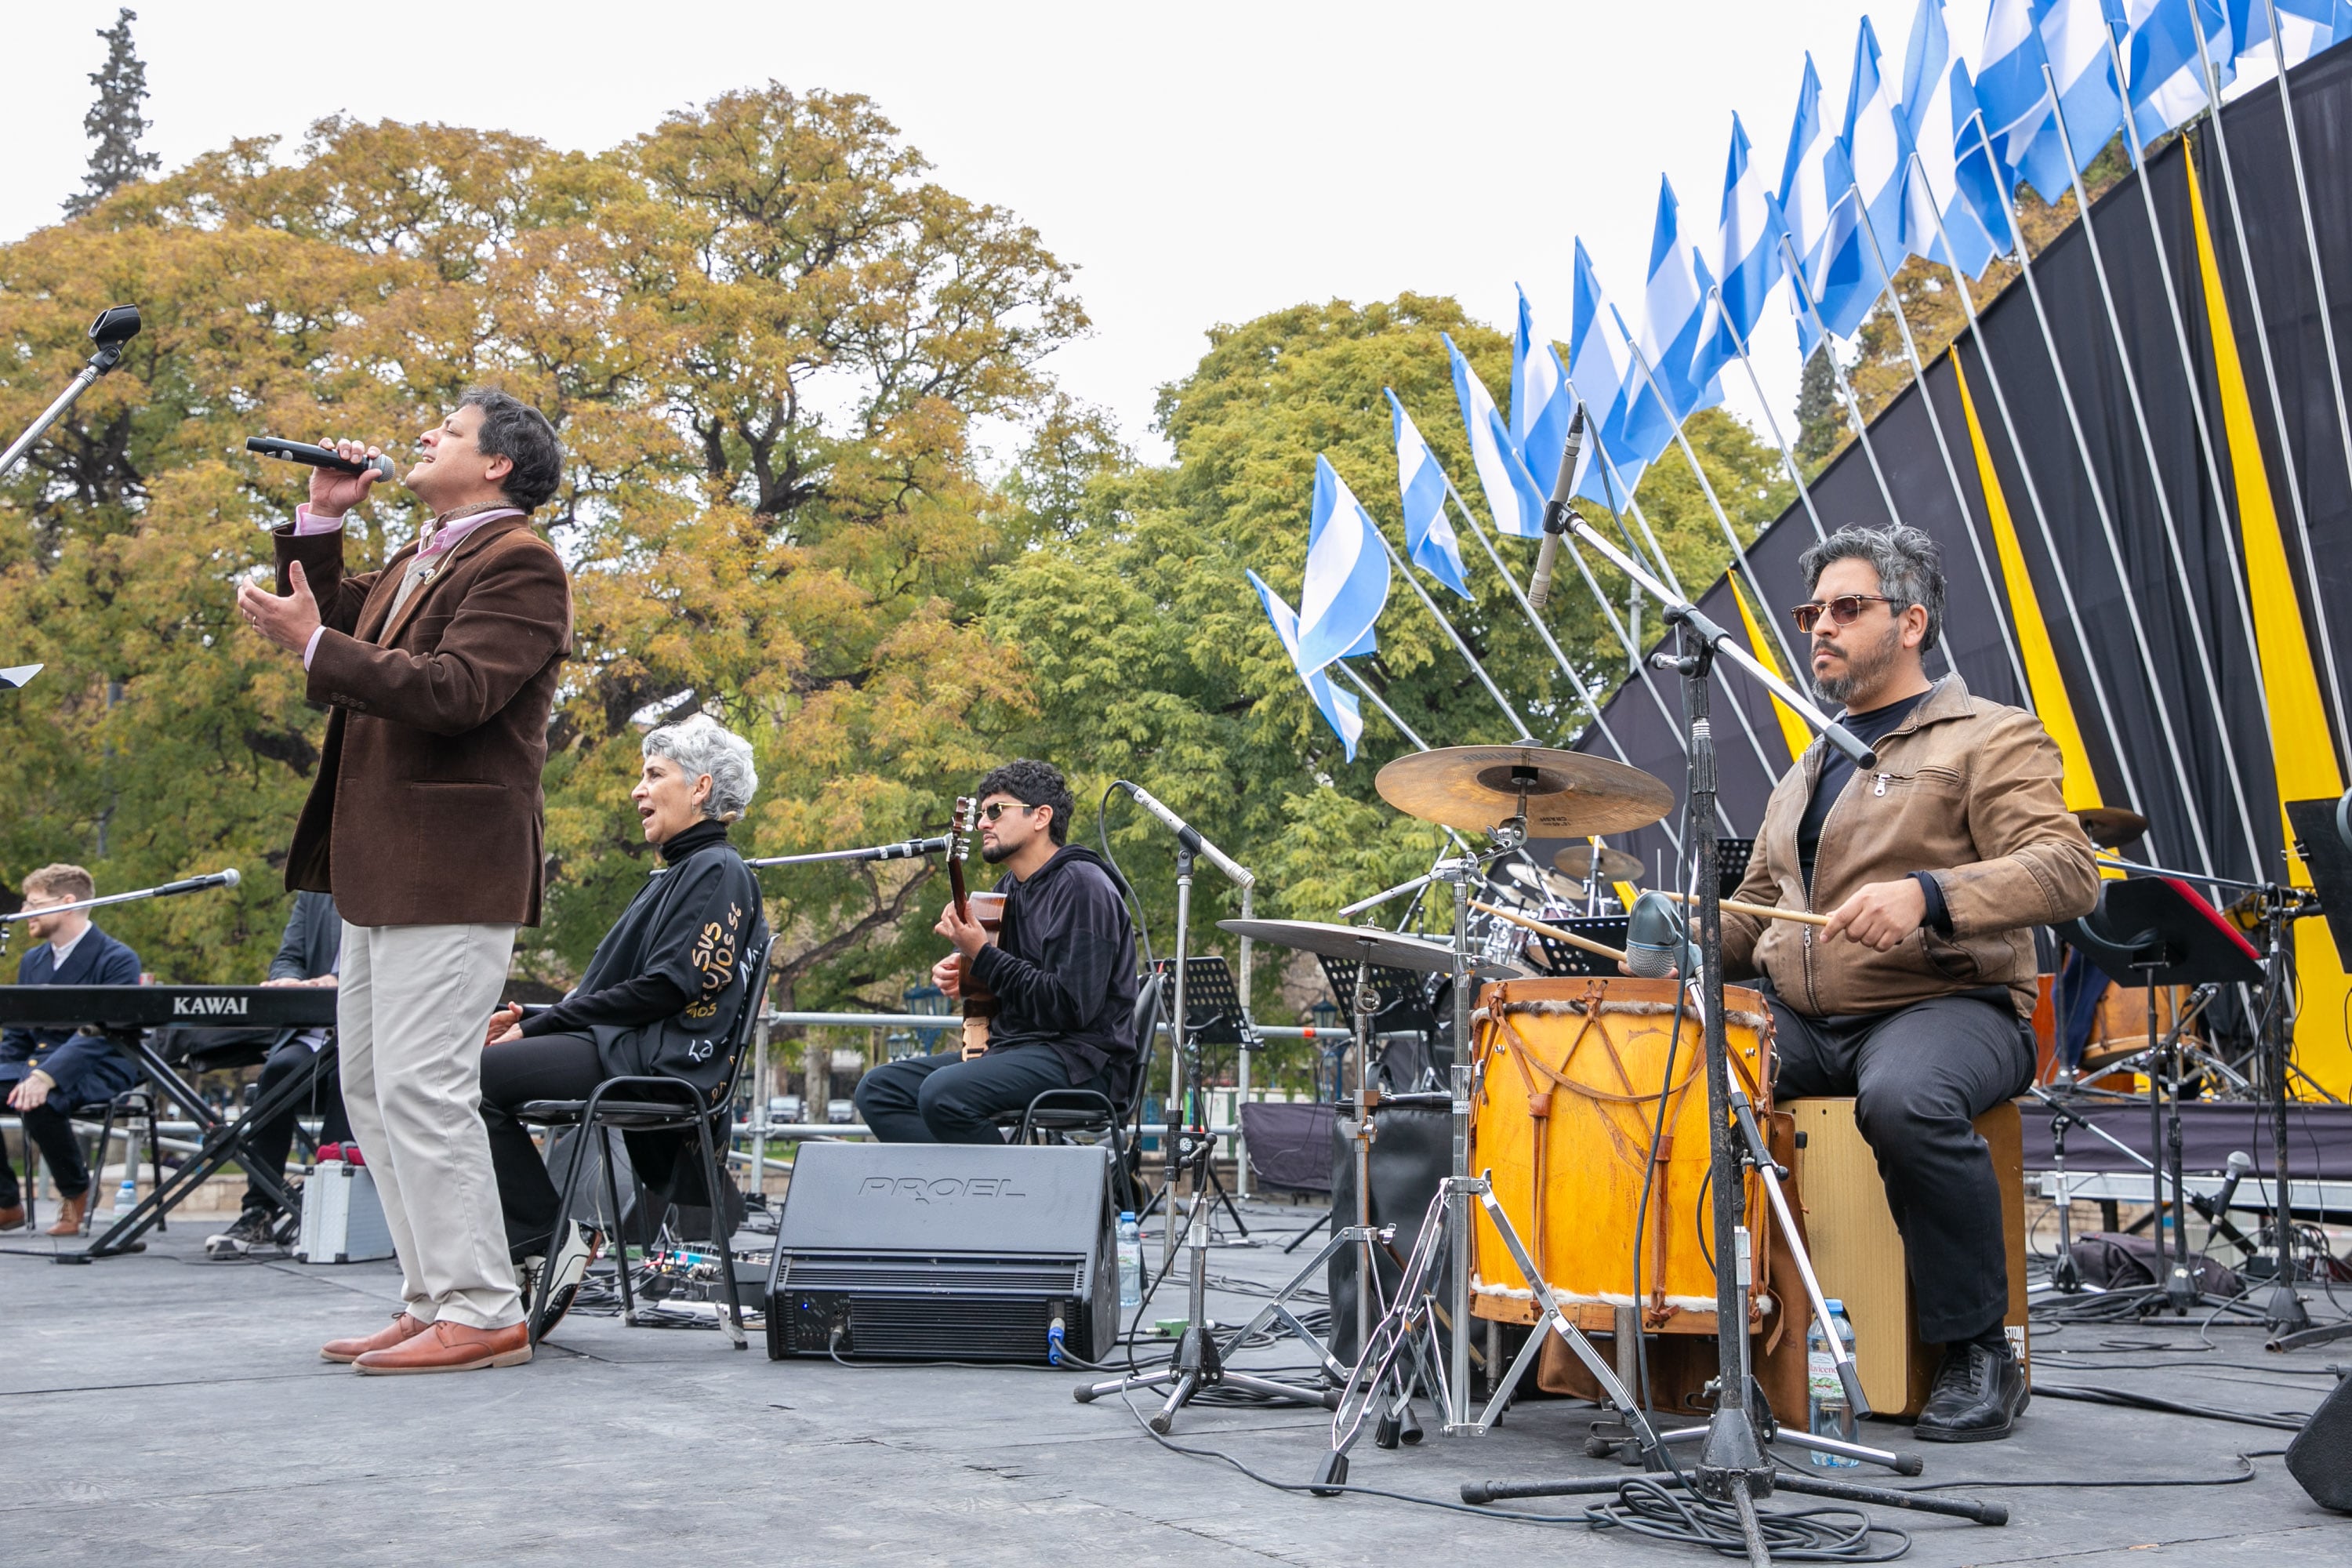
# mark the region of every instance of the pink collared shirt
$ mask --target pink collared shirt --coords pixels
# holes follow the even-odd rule
[[[425,536],[418,548],[415,559],[424,560],[446,552],[481,525],[505,518],[525,515],[520,508],[496,508],[473,513],[443,525]],[[313,535],[341,531],[344,521],[343,516],[324,517],[314,513],[308,502],[298,505],[293,531],[298,535]],[[305,647],[301,660],[307,671],[324,627],[316,628]]]

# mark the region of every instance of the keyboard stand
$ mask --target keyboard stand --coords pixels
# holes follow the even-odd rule
[[[56,1263],[82,1264],[144,1249],[138,1238],[219,1170],[243,1156],[249,1129],[307,1100],[336,1060],[336,1042],[331,1033],[304,1070],[294,1073],[233,1121],[215,1112],[195,1089],[162,1058],[143,1032],[133,1038],[117,1035],[116,1044],[135,1057],[156,1089],[198,1123],[201,1143],[195,1155],[173,1172],[85,1248],[56,1252]],[[248,1165],[246,1173],[289,1214],[299,1214],[299,1206],[279,1171],[266,1171]]]

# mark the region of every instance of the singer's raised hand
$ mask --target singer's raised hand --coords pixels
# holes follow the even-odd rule
[[[355,475],[321,468],[311,468],[309,499],[314,514],[324,517],[340,517],[362,501],[380,475],[372,469]],[[381,455],[379,447],[351,440],[335,440],[320,442],[349,461],[362,462]]]
[[[282,597],[269,592],[262,583],[249,580],[239,584],[237,591],[237,610],[255,629],[278,647],[299,654],[305,651],[321,619],[300,562],[288,563],[289,595]]]

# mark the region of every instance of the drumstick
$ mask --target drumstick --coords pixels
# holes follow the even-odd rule
[[[1759,918],[1799,922],[1826,928],[1830,917],[1820,914],[1754,904],[1726,899],[1717,900],[1721,910]],[[1661,889],[1660,893],[1663,898],[1685,904],[1695,904],[1697,900],[1677,892]]]
[[[1471,908],[1491,914],[1555,941],[1622,963],[1626,959],[1623,952],[1474,899],[1468,901]]]

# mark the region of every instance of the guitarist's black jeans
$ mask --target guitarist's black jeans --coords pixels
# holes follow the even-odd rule
[[[962,1060],[960,1049],[883,1064],[863,1075],[854,1099],[864,1122],[880,1142],[996,1143],[1003,1141],[992,1120],[1000,1114],[1023,1111],[1035,1096],[1047,1090],[1090,1088],[1095,1079],[1075,1083],[1057,1052],[1047,1044],[1031,1043],[994,1049],[971,1062]]]

